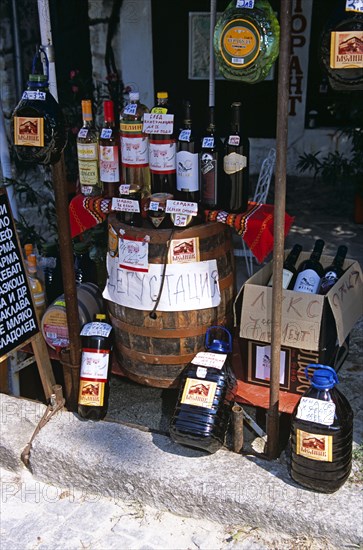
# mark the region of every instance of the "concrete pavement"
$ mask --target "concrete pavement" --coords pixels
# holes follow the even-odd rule
[[[222,539],[210,540],[206,548],[225,548],[234,541],[229,539],[234,530],[260,530],[266,541],[305,538],[338,548],[351,547],[363,543],[362,522],[363,516],[362,483],[357,483],[354,474],[338,492],[328,495],[308,491],[294,483],[288,476],[284,453],[279,460],[269,462],[251,454],[243,456],[224,449],[210,455],[174,444],[167,436],[107,421],[96,422],[80,420],[74,413],[63,410],[50,419],[34,439],[30,456],[31,482],[51,484],[64,489],[65,493],[75,491],[103,503],[106,498],[106,516],[114,514],[113,503],[118,502],[152,508],[162,513],[169,513],[213,524],[213,529]],[[20,455],[45,409],[43,404],[1,394],[1,431],[0,466],[21,476],[25,473],[20,459]],[[103,504],[78,513],[88,515],[78,526],[80,531],[92,533],[104,519]],[[60,536],[64,546],[53,546],[50,540],[40,548],[82,548],[73,545],[73,532],[68,546],[69,526],[66,518],[73,514],[65,512],[60,515],[65,529],[56,531],[50,519],[47,525],[56,539]],[[10,545],[5,546],[10,550],[18,550],[10,541],[16,542],[16,524],[9,530],[3,519],[1,526]],[[146,540],[142,541],[143,546],[122,545],[118,548],[172,548],[167,541],[162,539],[150,545]],[[1,507],[7,510],[12,489],[6,486]],[[116,548],[116,546],[84,546],[91,548]],[[250,540],[250,544],[261,544],[262,534],[259,540]],[[25,496],[35,490],[25,488]],[[26,521],[32,523],[32,513]],[[255,548],[274,548],[262,545]],[[39,548],[31,545],[24,548]],[[142,544],[138,538],[135,543]]]

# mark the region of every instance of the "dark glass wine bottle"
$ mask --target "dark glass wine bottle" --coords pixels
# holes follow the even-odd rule
[[[302,250],[302,246],[299,244],[295,244],[291,251],[289,253],[285,260],[283,265],[282,284],[282,289],[293,289],[297,274],[297,270],[295,266],[299,256]],[[273,287],[273,273],[267,285],[267,286]]]
[[[100,420],[104,418],[107,412],[109,396],[109,383],[111,372],[111,360],[113,344],[113,330],[111,325],[107,323],[105,314],[96,314],[95,321],[85,324],[81,329],[82,354],[80,374],[80,382],[78,402],[78,413],[82,418],[92,420]]]
[[[11,127],[14,149],[20,162],[48,165],[58,162],[67,142],[67,135],[64,114],[58,103],[49,90],[48,73],[48,59],[43,48],[40,48],[33,59],[32,72],[27,83],[27,87],[12,114]],[[44,70],[40,55],[44,56],[46,70],[45,74],[36,74],[36,70]]]
[[[175,194],[176,184],[176,140],[174,132],[174,122],[173,128],[171,133],[165,134],[150,134],[149,139],[149,164],[151,180],[151,193],[166,193]],[[161,115],[173,115],[170,109],[168,92],[157,92],[157,104],[151,109],[151,113],[155,113]]]
[[[120,177],[119,144],[119,138],[118,131],[115,126],[114,103],[110,99],[104,102],[104,124],[100,134],[99,147],[99,160],[100,180],[103,186],[104,196],[110,198],[119,196]]]
[[[322,239],[318,239],[315,243],[314,248],[309,258],[305,260],[299,265],[296,280],[293,289],[294,291],[299,292],[311,293],[313,294],[318,292],[321,278],[323,276],[324,270],[320,262],[320,259],[325,243]]]
[[[348,248],[344,245],[338,246],[337,252],[332,264],[325,268],[322,278],[320,283],[319,294],[323,295],[327,294],[344,272],[343,267],[344,262]]]
[[[215,209],[219,208],[219,197],[220,195],[219,186],[222,182],[223,152],[223,144],[217,132],[214,117],[214,106],[209,106],[209,122],[205,132],[201,140],[201,157],[200,161],[201,179],[201,204],[206,208],[211,209]]]
[[[184,101],[184,113],[183,126],[180,131],[178,138],[176,159],[177,163],[176,184],[177,191],[176,195],[176,199],[186,201],[199,202],[199,178],[200,174],[199,159],[200,144],[195,135],[192,124],[191,111],[191,105],[190,101]]]
[[[224,142],[223,172],[224,176],[223,181],[223,193],[221,198],[222,202],[221,206],[229,212],[237,213],[246,211],[248,206],[249,186],[249,141],[241,125],[241,102],[233,102],[231,106],[231,118],[230,131]]]

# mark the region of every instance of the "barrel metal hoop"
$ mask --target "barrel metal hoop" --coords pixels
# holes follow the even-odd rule
[[[193,327],[183,327],[176,329],[155,328],[150,326],[146,327],[142,326],[131,325],[116,318],[110,313],[109,314],[113,325],[129,334],[148,337],[169,339],[186,338],[193,336],[198,336],[205,335],[206,331],[209,326],[202,325]],[[225,319],[225,315],[223,319],[218,321],[217,324],[222,324]]]
[[[184,365],[189,362],[195,357],[196,353],[174,356],[168,355],[160,356],[156,356],[153,354],[146,354],[143,352],[136,351],[123,346],[122,344],[119,344],[118,351],[128,357],[134,360],[137,360],[144,364],[147,363],[154,364],[167,365],[165,364],[180,365],[178,364]]]

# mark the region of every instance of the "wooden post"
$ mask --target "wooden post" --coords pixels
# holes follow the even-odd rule
[[[286,194],[286,170],[287,148],[288,116],[289,84],[289,67],[291,23],[291,0],[281,0],[280,9],[280,45],[278,79],[277,127],[276,140],[277,155],[276,160],[274,207],[274,236],[273,269],[274,284],[272,290],[272,325],[271,348],[271,372],[269,409],[267,415],[267,454],[270,459],[277,458],[279,454],[279,393],[282,307],[282,273],[284,257],[284,229]]]
[[[80,326],[74,266],[74,261],[68,210],[68,194],[66,177],[65,172],[64,157],[62,153],[61,160],[52,166],[53,184],[57,217],[60,254],[64,292],[66,307],[67,322],[69,337],[69,351],[61,353],[61,362],[63,366],[66,405],[69,410],[75,411],[78,403],[79,375],[81,353]]]

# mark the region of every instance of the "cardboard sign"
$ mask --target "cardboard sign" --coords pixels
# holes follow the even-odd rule
[[[26,272],[23,262],[21,251],[10,207],[6,193],[0,189],[0,357],[5,356],[27,341],[39,332],[39,327]]]
[[[324,340],[336,331],[338,343],[342,346],[351,329],[363,313],[363,282],[362,273],[359,263],[352,260],[346,260],[344,264],[345,273],[331,289],[326,296],[283,290],[282,297],[282,345],[295,348],[316,351],[327,342],[321,342],[323,326],[325,333]],[[235,302],[235,322],[238,323],[238,309],[241,305],[239,337],[262,342],[271,342],[272,294],[272,288],[266,286],[272,271],[272,261],[248,280],[242,288]],[[331,265],[334,257],[322,255],[321,260],[323,267]],[[302,262],[310,254],[303,252],[300,258]],[[332,314],[332,319],[330,319],[329,310]]]

